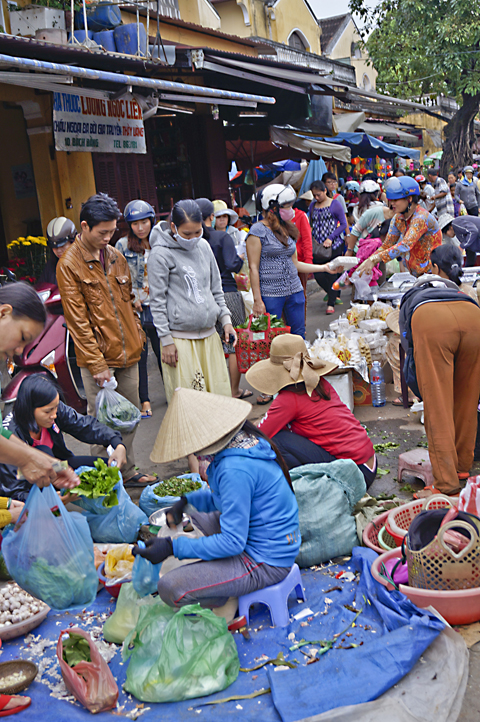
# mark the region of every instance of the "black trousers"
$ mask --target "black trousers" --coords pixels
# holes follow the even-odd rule
[[[150,340],[151,345],[156,357],[161,376],[163,377],[162,373],[161,356],[160,343],[157,331],[155,326],[146,323],[143,327],[147,337],[141,356],[139,363],[139,395],[140,403],[142,404],[149,401],[147,364],[148,356],[148,341]]]
[[[307,464],[324,463],[329,463],[338,459],[322,447],[308,439],[295,433],[283,430],[271,438],[279,450],[288,468],[290,469]],[[357,465],[364,477],[368,489],[376,477],[377,467],[376,462],[373,471],[364,464]]]
[[[335,306],[335,302],[338,297],[340,297],[340,291],[335,291],[332,287],[333,283],[339,278],[341,274],[331,274],[326,272],[320,273],[314,273],[314,277],[317,283],[328,295],[328,306]],[[344,254],[344,241],[336,248],[332,249],[332,259]]]

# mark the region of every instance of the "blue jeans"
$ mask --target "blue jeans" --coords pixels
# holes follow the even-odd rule
[[[291,334],[295,334],[305,338],[305,295],[303,289],[289,296],[279,297],[270,297],[266,296],[262,297],[267,313],[274,314],[280,319],[283,315],[288,326],[291,326]]]

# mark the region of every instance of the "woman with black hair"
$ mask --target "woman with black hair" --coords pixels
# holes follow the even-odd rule
[[[128,235],[118,240],[115,246],[125,257],[129,267],[132,284],[132,291],[135,297],[134,306],[139,315],[146,338],[138,366],[139,372],[139,394],[142,418],[148,418],[152,416],[152,410],[148,390],[148,374],[147,369],[149,339],[157,360],[160,372],[162,374],[160,347],[158,336],[153,320],[150,309],[149,289],[147,271],[147,261],[150,250],[149,237],[155,221],[155,212],[153,207],[145,201],[138,199],[129,202],[124,210],[124,217],[130,229]]]
[[[193,523],[205,535],[200,538],[190,538],[186,535],[154,538],[148,541],[146,550],[134,547],[133,553],[141,555],[156,564],[173,555],[179,559],[200,560],[168,572],[158,581],[158,592],[163,601],[173,607],[199,603],[204,607],[219,608],[229,600],[280,582],[287,576],[297,556],[301,541],[298,518],[298,508],[288,470],[273,444],[246,419],[251,409],[250,404],[241,400],[177,389],[159,432],[152,454],[152,459],[164,464],[187,454],[193,454],[209,463],[207,473],[209,488],[184,495],[167,513],[167,523],[173,527],[181,523],[185,508],[190,504],[197,510],[189,513]],[[178,420],[188,418],[187,434],[179,425]],[[230,619],[236,615],[237,603],[237,598],[232,602]]]
[[[151,251],[148,260],[148,274],[150,285],[150,301],[153,320],[160,338],[165,392],[169,403],[177,386],[231,396],[231,389],[220,337],[216,332],[217,320],[222,324],[225,342],[236,343],[236,334],[231,322],[231,315],[225,303],[220,273],[215,257],[209,244],[203,237],[202,212],[194,200],[188,199],[177,202],[172,211],[170,222],[162,221],[153,228],[150,237]]]
[[[46,319],[46,311],[43,303],[34,288],[25,283],[7,284],[0,287],[0,357],[5,358],[12,358],[16,355],[21,355],[25,347],[42,333]],[[0,463],[12,464],[18,467],[29,483],[37,485],[41,488],[52,483],[59,487],[72,488],[80,483],[71,470],[57,474],[54,468],[54,459],[32,448],[27,447],[0,423]]]
[[[459,248],[451,245],[442,244],[442,245],[434,249],[431,254],[432,273],[442,278],[448,279],[456,284],[462,292],[468,295],[478,303],[478,298],[476,290],[470,284],[462,283],[461,278],[463,274],[463,257]]]
[[[310,187],[315,200],[310,204],[309,213],[310,223],[312,227],[312,240],[326,249],[331,248],[331,259],[343,255],[345,246],[343,237],[343,233],[348,228],[345,214],[338,200],[329,198],[325,184],[321,181],[314,181]],[[318,272],[314,274],[317,284],[327,292],[327,304],[326,315],[334,314],[334,305],[339,302],[340,292],[333,289],[333,284],[340,274],[330,275],[324,272]],[[315,259],[315,243],[314,244],[314,261]]]
[[[61,391],[53,380],[41,374],[34,374],[24,379],[19,389],[12,416],[6,428],[25,444],[58,459],[67,461],[70,468],[74,470],[82,466],[92,466],[98,456],[76,456],[67,448],[63,435],[65,433],[86,444],[98,444],[106,448],[112,446],[113,452],[107,461],[109,465],[115,464],[121,469],[126,462],[126,451],[120,434],[101,423],[93,416],[84,416],[79,414],[61,400]],[[17,479],[16,465],[0,464],[0,493],[12,498],[25,501],[31,487],[27,481]]]
[[[347,210],[346,202],[341,193],[338,192],[338,180],[334,173],[327,171],[322,176],[321,180],[324,184],[327,192],[327,196],[333,200],[337,200],[341,206],[343,211],[346,216]]]

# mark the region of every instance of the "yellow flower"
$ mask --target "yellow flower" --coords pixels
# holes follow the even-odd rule
[[[31,242],[27,241],[24,241],[22,245],[25,246],[30,246],[32,245]]]
[[[24,237],[20,237],[19,236],[18,241],[21,242],[25,241],[25,238]]]

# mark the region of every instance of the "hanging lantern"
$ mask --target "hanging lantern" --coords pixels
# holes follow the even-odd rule
[[[353,165],[357,165],[360,161],[360,159],[359,157],[355,157],[351,159]]]

